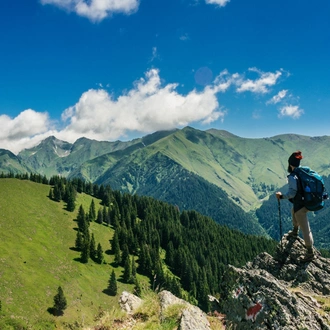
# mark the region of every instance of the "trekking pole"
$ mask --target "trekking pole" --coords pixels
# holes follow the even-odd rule
[[[280,199],[278,199],[278,207],[279,219],[280,235],[281,249],[282,247],[282,223],[281,214],[281,210]]]

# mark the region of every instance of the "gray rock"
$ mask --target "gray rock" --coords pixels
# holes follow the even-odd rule
[[[119,303],[120,305],[122,310],[126,311],[128,313],[132,313],[140,306],[142,302],[141,298],[138,297],[126,291],[123,291],[119,299]]]
[[[230,266],[223,279],[222,288],[221,312],[225,313],[228,325],[234,329],[279,329],[283,330],[298,329],[330,329],[330,319],[328,313],[322,312],[321,307],[311,295],[330,295],[330,260],[320,257],[310,262],[302,262],[303,257],[306,252],[303,241],[299,238],[295,240],[285,236],[279,245],[274,258],[266,253],[260,254],[254,261],[247,264],[241,269]]]
[[[162,315],[168,307],[172,305],[177,304],[183,305],[182,313],[180,319],[180,324],[178,330],[210,330],[210,324],[207,318],[205,313],[199,308],[190,304],[184,300],[178,298],[168,291],[164,290],[158,294],[160,300],[161,314]]]

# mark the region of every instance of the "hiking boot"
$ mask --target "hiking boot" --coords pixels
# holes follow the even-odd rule
[[[289,231],[287,235],[290,237],[294,238],[295,240],[298,236],[298,228],[293,228],[293,230]]]
[[[314,260],[316,257],[316,255],[315,255],[312,247],[307,247],[307,252],[303,260],[304,262],[308,262]]]
[[[302,261],[305,262],[309,262],[315,259],[316,259],[316,255],[312,252],[311,253],[309,252],[308,251]]]

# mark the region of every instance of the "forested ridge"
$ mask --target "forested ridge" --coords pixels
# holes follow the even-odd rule
[[[88,231],[89,223],[94,221],[114,228],[115,233],[111,243],[111,253],[118,255],[115,266],[123,266],[127,272],[131,273],[133,265],[137,260],[137,272],[150,278],[150,282],[153,289],[167,289],[178,296],[183,297],[197,304],[207,312],[208,308],[207,294],[218,296],[220,289],[221,278],[227,265],[241,266],[263,251],[273,254],[277,242],[260,236],[247,235],[218,224],[211,218],[204,216],[193,210],[180,212],[179,207],[148,197],[128,194],[113,190],[108,186],[99,186],[95,184],[87,183],[80,179],[69,180],[56,176],[48,180],[44,175],[25,175],[16,175],[16,179],[26,179],[45,184],[50,184],[49,198],[58,201],[64,199],[66,203],[68,211],[73,211],[75,207],[79,207],[77,222],[78,227],[76,247],[81,253],[81,262],[88,262],[91,255],[90,249],[95,243]],[[84,192],[102,200],[102,206],[100,210],[93,211],[94,205],[87,210],[75,204],[75,194]],[[94,261],[101,262],[94,247]],[[132,281],[132,276],[128,275],[126,281]],[[0,177],[8,177],[12,176],[2,174]]]

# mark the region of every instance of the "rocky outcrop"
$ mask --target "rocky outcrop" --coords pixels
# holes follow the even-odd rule
[[[128,313],[133,313],[142,303],[142,299],[126,291],[123,291],[119,299],[119,302],[121,309]]]
[[[165,310],[170,306],[176,304],[183,306],[182,311],[180,318],[180,323],[179,330],[210,330],[210,324],[207,318],[205,313],[199,308],[190,304],[184,300],[178,298],[168,291],[164,290],[158,294],[160,300],[161,316]]]
[[[282,243],[278,245],[275,258],[266,253],[261,254],[242,268],[237,268],[230,266],[223,279],[222,287],[221,312],[226,313],[228,327],[234,329],[279,329],[283,330],[304,329],[323,330],[330,329],[330,317],[314,297],[330,295],[330,260],[320,257],[318,250],[313,251],[319,256],[310,262],[304,262],[304,255],[306,251],[303,240],[284,236]]]
[[[178,330],[210,330],[210,324],[207,318],[205,313],[198,307],[194,306],[182,299],[178,298],[168,291],[164,290],[159,293],[158,295],[160,306],[160,322],[164,321],[166,317],[166,311],[170,306],[177,305],[181,306],[180,310],[179,321],[179,325]],[[121,295],[119,301],[121,308],[129,314],[133,314],[140,306],[144,302],[141,299],[125,291]],[[135,321],[132,317],[130,320],[130,324]],[[127,329],[127,325],[125,324],[123,329]]]

